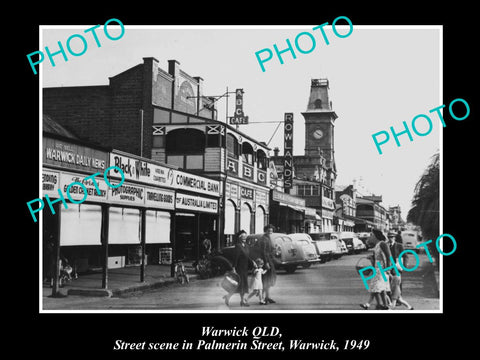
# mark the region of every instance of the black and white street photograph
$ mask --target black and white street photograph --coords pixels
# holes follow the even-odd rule
[[[442,27],[355,26],[348,17],[340,16],[327,26],[212,26],[129,26],[114,18],[97,28],[45,26],[41,33],[48,54],[37,66],[41,71],[42,197],[29,203],[33,220],[41,222],[42,310],[135,310],[286,311],[290,310],[339,311],[441,311],[441,248],[434,244],[440,233],[442,112]],[[461,99],[450,109],[456,117],[468,116],[469,104]],[[55,39],[65,39],[62,48],[54,52]]]

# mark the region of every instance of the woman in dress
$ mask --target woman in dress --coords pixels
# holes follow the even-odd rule
[[[239,284],[236,293],[239,293],[241,298],[240,305],[243,306],[249,306],[245,299],[245,296],[248,292],[248,266],[250,261],[249,254],[249,248],[246,242],[247,237],[247,233],[243,230],[236,234],[237,239],[237,243],[235,247],[235,251],[233,265],[233,271],[237,273],[239,277]],[[229,293],[223,297],[227,306],[229,306],[229,301],[231,297],[234,293]]]
[[[258,246],[260,251],[259,257],[263,260],[265,269],[267,270],[265,274],[262,275],[263,291],[264,295],[263,298],[266,304],[275,303],[275,302],[270,296],[270,288],[274,286],[276,282],[276,274],[274,262],[272,252],[273,254],[273,248],[271,243],[270,236],[273,232],[274,228],[273,225],[267,225],[264,229],[264,235],[257,241],[256,246]]]
[[[385,310],[389,308],[386,295],[386,292],[390,291],[390,287],[388,279],[385,281],[380,270],[379,265],[384,269],[391,266],[391,260],[390,262],[391,253],[389,247],[385,241],[386,239],[380,230],[372,230],[372,236],[367,241],[373,248],[373,259],[376,275],[368,282],[370,297],[368,302],[360,305],[363,309],[368,310],[374,297],[377,303],[377,309],[381,309]]]

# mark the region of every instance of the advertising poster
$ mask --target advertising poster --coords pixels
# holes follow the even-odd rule
[[[451,352],[461,354],[474,350],[478,242],[475,235],[476,133],[478,118],[476,30],[473,4],[457,3],[423,8],[412,4],[358,4],[354,9],[347,3],[236,4],[233,9],[224,4],[111,4],[103,8],[99,3],[85,12],[78,3],[72,11],[60,6],[55,14],[44,4],[22,16],[21,28],[5,55],[8,61],[13,53],[19,92],[6,91],[8,98],[21,96],[22,116],[12,123],[28,151],[15,159],[27,161],[21,188],[23,197],[12,200],[21,209],[9,223],[23,230],[11,243],[19,245],[15,263],[23,265],[25,275],[4,278],[13,289],[4,295],[28,300],[18,311],[19,330],[11,333],[18,350],[30,348],[40,355],[91,358],[139,358],[172,359],[180,357],[304,358],[436,358]]]

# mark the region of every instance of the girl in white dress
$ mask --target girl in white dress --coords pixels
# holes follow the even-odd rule
[[[251,288],[252,288],[252,292],[249,295],[247,299],[249,299],[255,295],[259,296],[260,304],[265,306],[266,302],[263,298],[263,290],[262,275],[266,273],[268,271],[265,269],[263,269],[264,262],[261,258],[257,258],[254,262],[256,266],[254,270],[253,271],[253,280]]]

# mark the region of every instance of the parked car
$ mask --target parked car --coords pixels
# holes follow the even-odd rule
[[[347,244],[344,243],[346,242],[336,236],[335,240],[337,243],[337,250],[335,254],[334,252],[333,258],[336,259],[340,258],[343,255],[348,254]]]
[[[306,262],[299,247],[294,242],[287,234],[281,233],[274,233],[270,235],[271,244],[273,251],[273,258],[275,269],[283,269],[289,273],[293,273],[296,270],[298,266],[301,266]],[[252,234],[247,237],[247,243],[250,247],[250,257],[253,261],[260,256],[260,250],[257,245],[257,241],[265,234]],[[234,259],[234,246],[230,246],[222,249],[221,251],[222,255],[232,263]],[[249,268],[253,268],[252,263]]]
[[[354,253],[359,253],[365,250],[366,250],[366,246],[364,242],[358,238],[354,236],[353,241]]]
[[[288,235],[294,242],[297,246],[300,252],[302,252],[305,262],[301,265],[305,268],[311,267],[309,266],[320,261],[319,257],[317,253],[316,248],[312,239],[308,234],[304,233],[293,233]]]
[[[338,259],[339,258],[343,255],[348,254],[348,250],[345,242],[341,239],[340,239],[338,234],[336,233],[332,233],[331,236],[336,242],[337,244],[337,249],[335,253],[334,254],[334,259]]]
[[[419,249],[415,247],[417,246],[419,242],[418,232],[416,231],[401,231],[401,236],[404,248],[407,249],[411,249],[416,251]]]
[[[339,234],[339,238],[345,242],[349,255],[350,254],[354,253],[360,250],[358,248],[359,244],[358,241],[360,241],[354,232],[340,232]],[[354,245],[357,244],[357,246]]]
[[[369,232],[360,232],[355,234],[357,235],[357,236],[366,246],[368,249],[367,240],[371,235],[371,233]]]
[[[316,250],[321,262],[330,261],[334,256],[334,254],[338,253],[342,255],[338,248],[337,240],[331,237],[332,233],[326,232],[321,233],[313,233],[309,234],[315,244]]]

